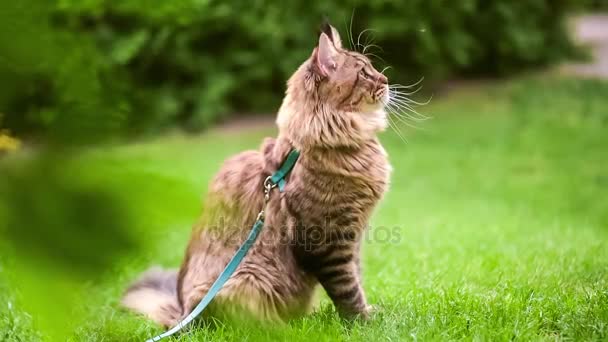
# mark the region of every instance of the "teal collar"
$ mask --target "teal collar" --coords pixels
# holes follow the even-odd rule
[[[268,178],[266,182],[269,182],[276,186],[278,185],[280,192],[284,192],[285,185],[286,183],[285,178],[293,168],[300,156],[300,152],[296,149],[292,149],[281,166],[273,175]]]

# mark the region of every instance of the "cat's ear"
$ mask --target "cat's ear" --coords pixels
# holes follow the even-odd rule
[[[337,60],[338,52],[328,35],[322,32],[319,38],[319,42],[318,46],[316,50],[316,64],[319,70],[323,76],[328,76],[334,72],[337,68]]]
[[[337,49],[341,49],[342,48],[342,44],[340,36],[336,28],[329,24],[329,22],[325,19],[323,25],[322,23],[321,31],[327,35],[333,43],[334,45]]]
[[[341,38],[336,28],[330,25],[332,32],[332,40],[336,48],[341,49],[342,47],[342,43]]]

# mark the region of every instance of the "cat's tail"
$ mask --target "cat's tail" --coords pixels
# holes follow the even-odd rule
[[[128,288],[123,297],[121,302],[123,306],[136,312],[144,315],[167,328],[175,324],[181,317],[182,311],[178,301],[177,292],[177,270],[164,270],[158,267],[153,267],[147,271],[133,284]]]

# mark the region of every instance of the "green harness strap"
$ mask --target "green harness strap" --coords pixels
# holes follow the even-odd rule
[[[270,182],[278,186],[280,192],[284,192],[285,185],[286,183],[285,178],[290,171],[291,171],[298,159],[300,154],[298,150],[292,149],[281,166],[270,178]]]

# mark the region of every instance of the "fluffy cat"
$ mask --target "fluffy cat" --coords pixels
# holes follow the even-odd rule
[[[298,149],[302,154],[288,178],[285,192],[273,191],[266,210],[267,215],[264,228],[257,241],[234,274],[203,313],[203,317],[221,318],[250,316],[258,319],[281,322],[311,311],[316,285],[321,284],[343,317],[368,317],[370,310],[361,284],[360,263],[360,244],[371,213],[387,189],[390,171],[387,154],[375,135],[387,127],[387,115],[384,109],[389,91],[387,78],[373,67],[368,58],[359,53],[344,49],[336,28],[326,25],[312,54],[289,79],[286,94],[278,114],[277,123],[280,132],[276,139],[266,138],[259,151],[246,151],[227,160],[211,184],[204,213],[194,228],[180,271],[150,270],[128,289],[122,301],[123,305],[167,327],[174,325],[197,305],[243,241],[263,204],[263,181],[280,166],[292,147]]]

